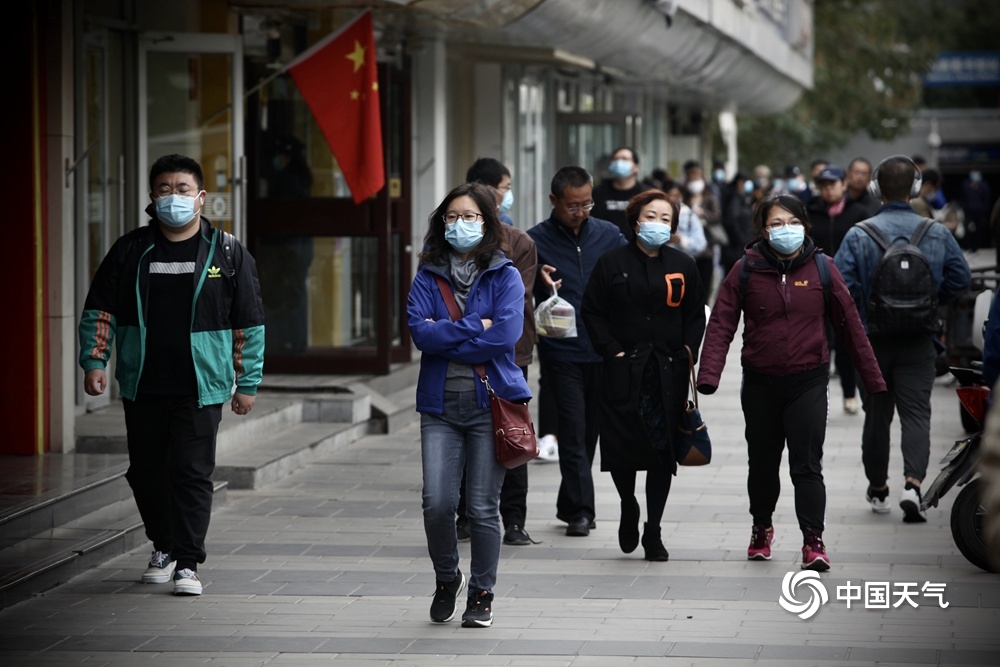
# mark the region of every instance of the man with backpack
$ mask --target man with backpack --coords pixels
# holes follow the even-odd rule
[[[264,368],[264,314],[255,260],[240,242],[202,216],[206,197],[202,167],[193,158],[170,154],[157,159],[149,171],[150,221],[118,238],[93,277],[79,325],[80,365],[84,372],[84,391],[93,397],[104,393],[108,385],[107,369],[113,344],[117,350],[116,376],[124,410],[129,464],[125,477],[133,491],[147,537],[153,542],[153,552],[141,580],[145,583],[172,583],[175,595],[200,595],[203,587],[196,570],[206,559],[205,541],[211,517],[217,434],[224,404],[229,403],[234,414],[247,415],[253,408]]]
[[[930,403],[938,351],[936,334],[939,329],[936,306],[947,303],[970,286],[971,273],[963,253],[948,229],[915,213],[908,201],[920,193],[921,175],[916,165],[906,156],[890,156],[875,168],[869,188],[882,204],[876,215],[848,230],[834,260],[854,298],[889,392],[872,396],[861,390],[865,415],[862,438],[863,463],[869,484],[865,495],[874,513],[889,513],[888,478],[891,421],[896,407],[900,416],[904,487],[899,500],[905,523],[926,522],[926,516],[920,507],[920,487],[927,470],[930,447]]]

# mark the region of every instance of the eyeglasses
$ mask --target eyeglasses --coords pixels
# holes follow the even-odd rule
[[[581,212],[590,212],[596,204],[592,201],[586,204],[581,204],[565,205],[566,210],[571,214],[575,214]]]
[[[473,223],[484,217],[482,214],[469,211],[461,214],[453,212],[446,213],[442,216],[442,220],[447,224],[453,224],[460,220],[469,223]]]
[[[172,188],[168,185],[161,185],[156,191],[157,196],[160,197],[168,196],[172,194],[178,194],[184,196],[194,196],[200,193],[200,190],[193,186],[181,182],[176,188]]]
[[[772,223],[765,225],[766,230],[776,230],[782,228],[786,226],[791,227],[803,227],[803,223],[796,219],[785,221],[776,221]]]

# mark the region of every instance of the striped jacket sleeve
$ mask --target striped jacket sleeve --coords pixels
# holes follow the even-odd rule
[[[264,350],[264,311],[255,260],[242,244],[236,243],[234,250],[236,274],[230,321],[232,326],[233,340],[232,358],[236,379],[237,391],[246,395],[255,395],[263,374]]]
[[[111,349],[116,329],[116,316],[118,311],[119,283],[121,272],[116,258],[122,241],[119,239],[105,257],[98,269],[91,284],[84,306],[78,329],[80,348],[79,364],[85,372],[96,369],[105,369],[110,359]]]

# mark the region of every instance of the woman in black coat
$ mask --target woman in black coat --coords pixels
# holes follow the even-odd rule
[[[679,208],[660,190],[649,190],[636,195],[627,205],[626,216],[636,235],[630,244],[603,254],[594,269],[583,296],[582,315],[595,350],[604,358],[604,382],[600,420],[601,469],[610,472],[621,499],[619,543],[624,553],[633,552],[640,542],[639,528],[640,508],[635,495],[636,472],[645,469],[647,516],[641,540],[647,561],[669,560],[660,535],[660,523],[676,465],[672,449],[677,425],[687,397],[689,378],[689,350],[696,361],[705,326],[704,290],[694,258],[666,244],[677,227]]]

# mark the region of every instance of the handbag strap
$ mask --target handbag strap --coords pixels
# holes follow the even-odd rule
[[[698,409],[698,398],[696,385],[695,366],[693,359],[693,354],[689,346],[685,345],[684,347],[687,352],[689,360],[690,380],[690,387],[695,409]]]
[[[452,321],[457,321],[463,317],[455,299],[453,292],[449,283],[443,276],[435,273],[434,278],[443,297]],[[488,392],[492,394],[493,391],[489,384],[484,364],[475,364],[473,367],[477,374],[485,385]]]

